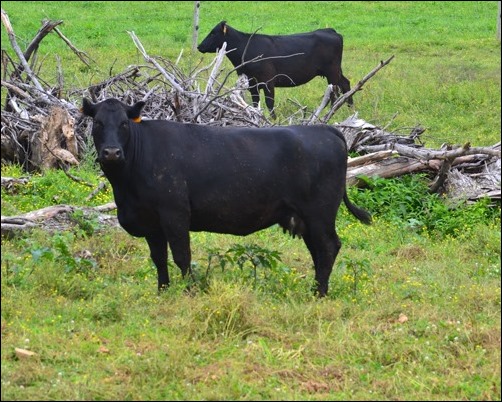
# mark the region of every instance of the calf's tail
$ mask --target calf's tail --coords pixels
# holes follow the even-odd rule
[[[351,213],[359,220],[363,223],[368,225],[371,224],[372,218],[369,212],[359,207],[352,203],[351,202],[348,197],[346,190],[345,190],[343,199],[345,203],[345,204]]]

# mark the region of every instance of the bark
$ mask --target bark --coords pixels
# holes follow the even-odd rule
[[[32,163],[39,167],[43,170],[60,166],[74,165],[78,165],[78,146],[74,131],[74,120],[65,109],[58,107],[53,107],[49,115],[45,117],[40,117],[41,123],[40,130],[37,134],[32,144],[33,148]]]

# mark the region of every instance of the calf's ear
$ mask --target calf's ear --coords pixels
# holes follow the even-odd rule
[[[145,106],[145,102],[141,101],[139,101],[132,106],[128,108],[127,113],[128,118],[129,118],[135,122],[140,122],[141,120],[140,114],[143,107]]]
[[[95,104],[92,103],[89,99],[85,98],[83,98],[83,105],[80,109],[80,110],[83,114],[87,116],[94,117],[95,113]]]

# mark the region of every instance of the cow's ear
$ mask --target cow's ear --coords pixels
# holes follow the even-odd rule
[[[94,117],[95,115],[95,104],[92,103],[89,99],[85,98],[83,98],[83,104],[81,108],[80,109],[81,113],[82,113],[87,116]]]
[[[141,118],[140,116],[142,108],[146,105],[144,101],[140,101],[131,106],[127,111],[127,116],[132,120],[137,123],[141,122]]]

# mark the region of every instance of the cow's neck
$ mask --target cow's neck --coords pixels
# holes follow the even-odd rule
[[[243,33],[234,29],[232,29],[227,37],[227,50],[232,50],[227,56],[235,68],[240,65],[246,60],[249,60],[249,48],[245,55],[244,52],[247,47],[248,42],[253,35],[244,33]],[[243,61],[243,56],[245,57]]]

